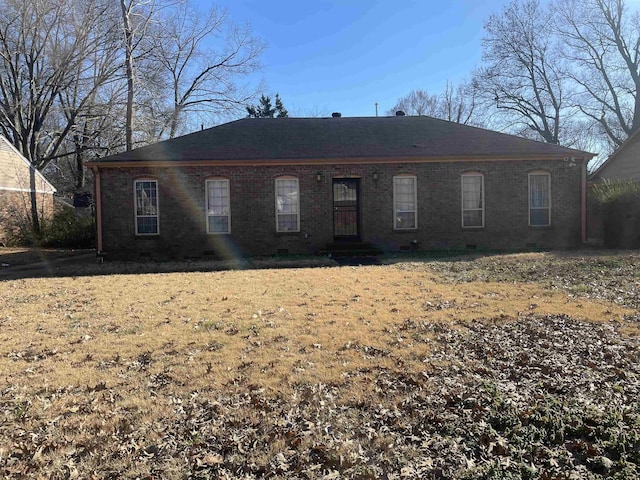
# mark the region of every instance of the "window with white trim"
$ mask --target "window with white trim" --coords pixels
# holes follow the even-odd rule
[[[135,220],[136,235],[156,235],[159,233],[158,212],[158,180],[144,179],[134,181]]]
[[[207,233],[212,234],[225,234],[230,233],[230,202],[229,179],[207,179],[206,184],[207,225]]]
[[[484,176],[479,173],[466,173],[461,176],[462,204],[462,226],[466,228],[479,228],[484,227]]]
[[[395,176],[393,180],[394,226],[394,230],[408,230],[417,228],[417,178],[414,176]]]
[[[275,179],[276,225],[276,232],[298,232],[300,228],[299,203],[299,182],[297,178],[291,177],[284,177]]]
[[[529,174],[529,226],[550,226],[551,205],[550,186],[550,174],[547,172],[534,172]]]

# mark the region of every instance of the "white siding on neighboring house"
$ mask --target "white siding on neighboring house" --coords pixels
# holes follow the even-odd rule
[[[53,195],[56,191],[52,184],[48,182],[44,176],[32,166],[28,160],[5,138],[0,135],[0,245],[7,243],[14,233],[30,225],[32,213],[31,203],[34,191],[39,220],[51,217],[54,211],[54,199]]]
[[[640,130],[638,130],[621,146],[592,174],[591,179],[596,181],[603,180],[617,181],[618,180],[630,180],[640,182]]]
[[[31,171],[34,175],[35,191],[38,193],[44,193],[53,194],[56,190],[44,177],[44,176],[31,165],[8,140],[0,135],[0,190],[8,191],[31,192]]]

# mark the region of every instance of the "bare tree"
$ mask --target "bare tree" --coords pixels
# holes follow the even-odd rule
[[[35,0],[31,3],[18,0],[5,0],[0,7],[0,129],[37,168],[42,168],[50,161],[52,153],[56,152],[65,133],[64,129],[53,133],[43,131],[49,117],[55,110],[57,96],[74,81],[89,43],[89,26],[83,26],[81,21],[76,21],[68,12],[74,6],[72,1],[51,3],[45,0]]]
[[[126,134],[126,151],[133,149],[133,113],[134,91],[134,62],[133,58],[134,52],[134,31],[131,18],[133,9],[135,4],[134,0],[121,0],[120,4],[122,12],[124,41],[125,55],[125,65],[127,84],[126,119],[125,136]]]
[[[111,124],[111,119],[120,117],[121,92],[119,88],[121,78],[119,72],[121,65],[119,54],[121,42],[117,10],[104,2],[103,7],[93,13],[100,16],[102,21],[92,29],[89,34],[93,39],[94,48],[86,51],[83,60],[77,64],[77,69],[73,74],[74,81],[59,93],[57,103],[58,118],[52,117],[68,129],[68,134],[62,137],[63,142],[62,149],[74,157],[75,191],[82,191],[85,186],[85,171],[84,164],[89,155],[94,156],[115,147],[112,142],[106,146],[101,146],[97,139],[101,137],[101,131]],[[120,93],[115,99],[111,95],[114,89]],[[48,130],[55,130],[55,126],[50,121]],[[96,7],[98,3],[93,1],[92,6]]]
[[[213,111],[241,111],[248,100],[255,98],[255,90],[246,90],[242,85],[242,79],[260,68],[260,57],[265,47],[265,43],[253,35],[248,25],[235,25],[229,19],[226,11],[212,7],[206,12],[199,11],[196,7],[188,2],[180,2],[176,6],[165,11],[151,57],[160,69],[160,78],[165,79],[170,103],[167,112],[167,136],[172,139],[178,132],[183,115],[188,112],[206,113]]]
[[[29,2],[18,0],[3,0],[0,4],[0,130],[36,168],[41,169],[62,153],[66,141],[73,129],[77,116],[108,75],[98,78],[92,78],[89,85],[85,83],[93,68],[85,61],[92,52],[96,52],[104,47],[104,38],[96,32],[105,30],[101,27],[109,2],[83,2],[79,0],[33,0]],[[62,112],[63,107],[58,102],[64,92],[76,88],[78,93],[75,111]],[[35,195],[32,199],[32,218],[34,230],[40,230]]]
[[[563,121],[573,113],[570,102],[570,87],[566,78],[564,66],[559,59],[557,42],[550,10],[541,5],[538,0],[512,0],[499,15],[492,15],[485,24],[485,36],[483,40],[483,60],[485,64],[477,76],[487,98],[493,99],[502,124],[511,129],[534,132],[547,142],[556,144],[561,143]]]
[[[481,126],[485,124],[478,112],[483,109],[479,83],[475,78],[470,81],[465,82],[455,87],[452,83],[448,82],[444,91],[439,98],[439,111],[436,117],[457,123]]]
[[[224,14],[213,10],[209,16],[196,15],[188,6],[188,1],[120,0],[119,4],[110,0],[0,0],[0,130],[37,169],[54,168],[75,172],[74,190],[84,188],[84,163],[88,158],[121,149],[118,138],[124,130],[124,147],[131,150],[137,141],[153,141],[166,134],[173,136],[186,121],[184,113],[220,109],[233,105],[240,111],[249,95],[241,87],[240,80],[259,66],[258,61],[263,45],[251,35],[248,28],[229,25]],[[39,229],[35,195],[32,199],[33,229]],[[145,130],[154,135],[142,137]],[[205,44],[218,46],[209,50]],[[225,40],[216,44],[217,37]]]
[[[124,66],[126,82],[125,142],[127,151],[132,150],[134,143],[134,125],[136,84],[135,80],[138,73],[139,64],[144,62],[152,48],[148,43],[154,41],[147,38],[147,31],[153,27],[153,21],[157,13],[156,0],[120,0],[120,5],[122,20],[122,24],[124,55]]]
[[[325,106],[321,106],[316,104],[301,111],[301,110],[294,107],[288,109],[291,117],[321,118],[330,117],[332,112],[329,108]]]
[[[609,140],[614,148],[622,144],[626,138],[640,126],[640,16],[637,10],[632,13],[622,0],[558,0],[556,7],[559,29],[567,47],[564,52],[565,56],[571,63],[571,77],[580,88],[580,111],[597,124]]]
[[[75,120],[70,133],[66,138],[63,147],[63,152],[46,167],[46,174],[50,181],[62,192],[85,192],[87,187],[87,182],[90,178],[85,167],[85,161],[120,150],[124,147],[125,119],[125,110],[124,103],[125,93],[122,78],[118,75],[115,81],[106,83],[86,102],[81,106],[78,100],[82,95],[76,96],[73,91],[64,91],[60,99],[61,110],[59,122],[67,122],[66,115],[73,116]]]
[[[389,115],[394,115],[396,111],[401,111],[408,115],[419,116],[438,116],[439,112],[439,96],[431,94],[425,90],[417,89],[410,92],[405,96],[400,98],[395,104],[387,113]]]
[[[157,3],[149,0],[121,0],[123,16],[127,86],[127,138],[133,147],[135,131],[145,131],[148,141],[175,137],[194,116],[213,116],[230,111],[239,113],[248,100],[255,98],[256,90],[243,86],[243,79],[260,68],[259,58],[265,47],[264,43],[252,34],[249,25],[235,25],[230,21],[226,12],[212,7],[206,12],[200,11],[193,2],[186,1]],[[133,115],[140,115],[135,126]]]
[[[448,81],[445,90],[440,94],[430,94],[425,90],[414,90],[397,101],[393,108],[387,111],[387,115],[393,115],[398,111],[403,111],[406,115],[423,116],[430,116],[458,123],[478,125],[482,123],[477,117],[477,112],[480,106],[479,97],[479,90],[475,81],[461,83],[456,87]]]

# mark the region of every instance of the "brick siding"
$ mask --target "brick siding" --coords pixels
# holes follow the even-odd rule
[[[137,258],[141,256],[186,258],[214,254],[219,257],[275,254],[280,252],[313,254],[333,241],[332,179],[342,177],[360,178],[360,232],[362,241],[371,242],[386,251],[395,251],[416,246],[422,249],[455,249],[473,247],[480,249],[520,249],[534,246],[544,248],[566,248],[579,246],[581,227],[581,167],[558,161],[535,161],[450,162],[434,163],[348,165],[149,168],[105,168],[101,170],[103,230],[103,249],[110,258]],[[156,236],[135,236],[133,182],[137,178],[155,178],[158,184],[160,234]],[[227,235],[206,234],[205,197],[205,180],[212,177],[228,178],[230,182],[231,233]],[[277,233],[275,223],[275,177],[294,176],[300,180],[300,233]],[[393,230],[393,176],[407,174],[417,176],[418,230],[400,232]],[[485,226],[479,229],[462,228],[461,223],[461,173],[478,172],[484,174]],[[528,172],[541,170],[551,173],[551,227],[528,227]]]

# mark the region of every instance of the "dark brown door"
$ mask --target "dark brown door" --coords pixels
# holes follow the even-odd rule
[[[334,227],[334,236],[336,240],[359,240],[359,179],[333,179],[333,186]]]

